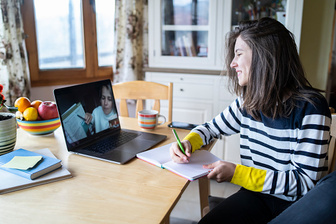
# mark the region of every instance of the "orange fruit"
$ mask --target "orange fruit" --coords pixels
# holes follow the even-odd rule
[[[41,100],[33,100],[35,101],[31,102],[31,107],[34,107],[37,111],[39,106],[43,101]]]
[[[17,99],[16,100],[14,104],[14,106],[18,108],[18,112],[19,110],[22,114],[25,110],[26,109],[31,106],[31,104],[30,100],[26,97],[20,97]]]
[[[36,109],[33,107],[28,107],[28,108],[24,110],[23,115],[24,119],[28,121],[33,121],[37,120],[38,116],[38,112],[37,109]]]

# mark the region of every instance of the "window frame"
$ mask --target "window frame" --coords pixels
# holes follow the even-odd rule
[[[36,33],[35,21],[34,0],[25,0],[22,5],[21,10],[24,28],[25,39],[30,75],[31,87],[46,86],[61,85],[76,84],[82,82],[88,82],[105,79],[109,79],[113,80],[113,70],[112,66],[98,67],[98,61],[97,37],[96,26],[96,18],[94,6],[95,4],[95,0],[82,0],[83,23],[84,47],[84,59],[85,61],[84,68],[49,69],[45,70],[39,69],[38,55]]]

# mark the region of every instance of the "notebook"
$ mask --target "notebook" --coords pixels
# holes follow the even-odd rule
[[[191,181],[193,181],[199,178],[207,175],[212,169],[207,169],[203,168],[203,165],[210,164],[221,159],[217,157],[210,152],[205,150],[197,150],[192,154],[188,163],[177,163],[172,161],[169,150],[172,144],[168,144],[163,146],[143,152],[137,154],[138,158],[145,161],[162,168],[166,169],[183,177]]]
[[[70,172],[63,166],[58,169],[40,177],[36,178],[35,180],[31,180],[1,169],[0,170],[0,195],[3,194],[15,191],[45,184],[65,179],[71,178],[72,176]],[[56,158],[53,154],[48,148],[44,148],[39,150],[33,151],[44,156],[53,157],[51,158]]]
[[[115,100],[110,79],[82,84],[62,88],[54,89],[54,96],[57,106],[63,132],[67,148],[69,152],[94,158],[119,164],[123,164],[135,157],[137,153],[144,151],[166,139],[165,135],[156,134],[124,129],[120,125]]]

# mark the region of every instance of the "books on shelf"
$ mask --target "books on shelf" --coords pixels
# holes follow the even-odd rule
[[[191,34],[189,32],[189,35],[183,35],[182,37],[185,49],[186,49],[187,55],[187,56],[191,56],[193,57],[197,56],[195,48],[193,43]]]
[[[209,164],[221,160],[210,152],[205,150],[198,150],[193,153],[190,158],[189,163],[175,163],[171,158],[169,151],[171,144],[168,144],[161,147],[156,148],[143,152],[137,154],[136,156],[140,159],[162,168],[166,169],[183,177],[191,181],[192,181],[207,175],[211,170],[203,168],[203,165]]]
[[[4,170],[31,180],[41,176],[54,170],[62,166],[61,160],[34,152],[23,149],[18,149],[8,153],[0,156],[0,169]],[[23,165],[30,162],[31,160],[36,158],[37,163],[32,164],[32,167],[28,167],[20,169],[18,166]],[[10,166],[6,164],[13,164]],[[40,158],[39,162],[37,160]]]
[[[187,35],[184,35],[180,37],[178,37],[176,41],[176,45],[177,49],[179,49],[180,56],[186,56],[193,57],[197,56],[196,49],[195,49],[191,34]]]
[[[3,194],[15,191],[32,187],[52,182],[69,178],[73,177],[72,176],[71,174],[65,167],[61,166],[61,167],[53,171],[39,177],[33,180],[20,176],[11,172],[6,171],[2,169],[0,169],[0,194]],[[48,148],[44,148],[46,149],[36,150],[35,153],[56,159],[56,158]]]

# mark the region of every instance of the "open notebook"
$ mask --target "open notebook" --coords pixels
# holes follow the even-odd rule
[[[169,151],[171,144],[166,145],[143,152],[136,155],[138,158],[162,168],[166,169],[183,177],[191,181],[195,180],[208,174],[212,170],[203,168],[203,165],[209,164],[221,160],[210,152],[205,150],[198,150],[191,155],[189,163],[182,164],[180,163],[175,163],[171,158]]]

